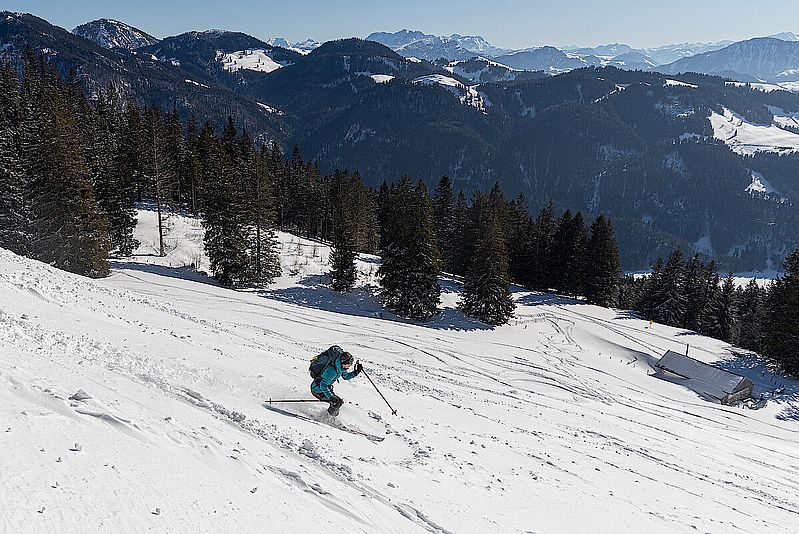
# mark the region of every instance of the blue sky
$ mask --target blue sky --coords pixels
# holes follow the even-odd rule
[[[149,0],[127,1],[103,0],[1,0],[0,9],[30,12],[67,29],[96,18],[116,18],[159,37],[195,30],[217,28],[241,31],[262,38],[282,36],[294,41],[312,37],[321,41],[350,36],[364,37],[373,31],[395,31],[403,28],[418,29],[428,33],[446,35],[453,33],[482,35],[495,45],[516,48],[541,45],[593,45],[621,41],[640,48],[678,42],[735,40],[787,31],[799,32],[799,0],[552,0],[375,0],[367,1],[345,0],[225,0]]]

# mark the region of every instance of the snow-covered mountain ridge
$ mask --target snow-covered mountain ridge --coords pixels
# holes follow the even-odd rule
[[[111,278],[93,282],[0,250],[0,434],[2,438],[0,531],[167,532],[259,532],[268,524],[271,532],[580,532],[793,532],[799,520],[797,491],[799,384],[772,376],[756,359],[732,353],[724,343],[641,321],[625,313],[546,295],[515,291],[519,305],[513,324],[490,330],[457,312],[458,284],[445,278],[441,315],[425,326],[399,320],[381,308],[373,291],[378,258],[363,256],[358,262],[361,284],[352,294],[337,296],[324,287],[328,248],[282,233],[284,277],[266,291],[237,291],[221,288],[186,265],[204,266],[200,221],[173,215],[168,219],[167,258],[153,256],[155,214],[142,210],[136,236],[143,242],[136,256],[116,261]],[[689,339],[693,356],[751,376],[767,396],[782,385],[763,410],[754,411],[708,403],[682,387],[649,376],[651,362],[665,349],[682,350]],[[335,386],[346,401],[338,427],[319,415],[319,405],[264,405],[266,398],[307,397],[309,357],[337,342],[363,361],[370,376],[399,412],[394,417],[364,377]],[[345,427],[385,438],[379,443],[347,431]]]

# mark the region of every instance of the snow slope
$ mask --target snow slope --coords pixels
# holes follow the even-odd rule
[[[511,324],[491,330],[457,312],[458,284],[445,279],[441,314],[425,326],[401,320],[381,309],[373,288],[378,258],[362,256],[358,264],[362,286],[342,297],[324,287],[328,248],[282,233],[284,277],[267,290],[236,291],[222,288],[187,266],[208,264],[201,254],[201,226],[192,219],[171,215],[166,258],[151,255],[157,247],[153,212],[141,211],[137,236],[143,243],[135,256],[115,261],[113,274],[105,280],[91,281],[0,250],[0,500],[0,532],[264,532],[365,532],[648,532],[796,532],[799,527],[799,383],[771,375],[754,357],[733,354],[726,344],[660,325],[652,327],[625,312],[600,308],[553,296],[517,291],[517,315]],[[759,411],[708,403],[678,385],[651,377],[651,364],[665,349],[683,350],[688,341],[693,356],[748,375],[771,400]],[[399,414],[394,417],[364,376],[335,386],[346,401],[339,424],[386,438],[379,443],[328,424],[319,404],[264,406],[269,397],[307,397],[309,357],[336,342],[357,355]],[[68,399],[82,389],[91,399]]]

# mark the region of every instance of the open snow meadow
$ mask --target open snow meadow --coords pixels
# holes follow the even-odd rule
[[[628,312],[601,308],[547,294],[516,290],[517,310],[512,323],[492,330],[458,312],[459,283],[444,278],[442,312],[426,325],[403,321],[381,308],[376,292],[377,257],[359,257],[360,286],[343,297],[327,289],[328,247],[281,233],[283,276],[267,290],[225,290],[194,268],[207,269],[199,220],[170,216],[166,258],[158,257],[154,213],[143,210],[136,235],[142,242],[135,256],[114,261],[110,278],[90,281],[0,249],[0,532],[133,532],[596,533],[799,533],[799,383],[772,374],[759,360],[719,341],[640,320]],[[689,343],[691,356],[750,377],[768,404],[760,410],[717,405],[674,383],[653,377],[653,364],[667,349],[683,353]],[[353,353],[398,413],[394,416],[364,375],[335,387],[346,403],[337,422],[327,418],[323,404],[268,404],[269,399],[309,398],[309,359],[334,343]]]

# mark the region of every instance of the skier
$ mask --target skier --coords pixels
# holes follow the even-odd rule
[[[348,370],[353,364],[354,358],[349,352],[345,352],[341,347],[334,345],[312,359],[309,370],[311,375],[314,379],[310,386],[312,394],[318,399],[329,403],[328,413],[332,416],[337,416],[344,401],[333,392],[333,384],[340,378],[347,380],[353,379],[361,372],[363,368],[360,362],[355,363],[353,371]]]

